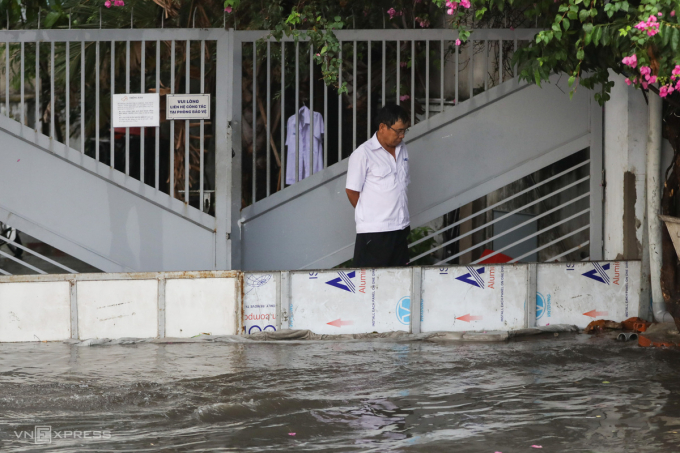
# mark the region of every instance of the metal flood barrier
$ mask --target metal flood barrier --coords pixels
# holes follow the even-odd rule
[[[84,340],[100,338],[188,338],[200,335],[240,335],[287,329],[306,329],[318,334],[353,334],[400,331],[412,332],[506,331],[553,324],[571,324],[582,328],[595,319],[623,320],[634,316],[646,317],[646,305],[640,297],[640,261],[532,264],[494,264],[465,266],[242,273],[233,271],[52,275],[0,277],[0,342]]]

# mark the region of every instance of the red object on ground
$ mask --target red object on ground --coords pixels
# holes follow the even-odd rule
[[[506,263],[510,262],[513,258],[501,253],[499,253],[489,258],[481,261],[480,260],[480,264],[489,264],[502,263]],[[485,249],[480,258],[483,258],[495,252],[493,250]]]
[[[680,344],[676,344],[671,342],[656,342],[648,338],[641,334],[638,337],[638,345],[642,347],[657,347],[668,348],[676,346],[680,346]]]

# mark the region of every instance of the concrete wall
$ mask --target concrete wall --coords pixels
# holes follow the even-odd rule
[[[582,328],[595,319],[623,320],[641,314],[640,261],[604,262],[401,268],[381,269],[342,269],[314,271],[240,273],[236,272],[208,272],[21,276],[0,278],[0,342],[80,340],[102,338],[188,338],[203,334],[231,335],[290,329],[307,329],[319,334],[354,334],[401,331],[409,332],[515,330],[537,325],[572,324]]]
[[[649,267],[649,257],[643,253],[643,246],[647,241],[646,182],[646,152],[648,117],[648,108],[642,92],[626,85],[622,76],[610,72],[610,77],[616,83],[612,89],[611,98],[605,105],[604,128],[604,164],[606,180],[604,203],[604,260],[642,260],[640,271],[641,297],[650,303],[645,303],[642,315],[646,317],[651,301]],[[661,168],[664,173],[672,161],[673,153],[671,145],[664,139]],[[662,185],[666,178],[660,177]]]

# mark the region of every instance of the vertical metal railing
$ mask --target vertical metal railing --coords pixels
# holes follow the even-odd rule
[[[336,86],[326,86],[320,78],[321,69],[310,42],[283,37],[279,52],[272,52],[273,38],[267,37],[267,32],[242,31],[235,34],[235,45],[241,47],[241,61],[233,62],[241,68],[253,68],[245,72],[244,91],[251,102],[235,102],[241,107],[244,120],[242,134],[242,189],[245,205],[253,204],[315,173],[316,168],[326,168],[343,160],[373,133],[372,115],[387,102],[399,103],[410,113],[412,126],[430,119],[452,107],[509,80],[514,80],[517,74],[511,63],[518,42],[522,44],[534,36],[536,30],[506,30],[484,29],[474,31],[468,43],[456,47],[457,33],[451,30],[347,30],[338,32],[342,65],[338,73]],[[316,143],[314,135],[316,116],[323,120],[323,134]],[[301,107],[309,107],[309,122],[303,124],[298,113]],[[280,159],[273,160],[268,156],[273,146],[280,152]],[[338,88],[346,85],[347,93],[341,94]],[[272,123],[272,116],[280,117],[280,122]],[[280,73],[280,78],[272,77],[276,72]],[[300,142],[302,135],[309,141]],[[323,161],[316,166],[316,158]]]
[[[165,92],[178,93],[178,83],[184,82],[184,93],[191,93],[193,80],[200,77],[195,86],[203,93],[215,93],[216,78],[213,72],[217,38],[227,32],[223,30],[146,30],[25,30],[21,31],[0,31],[5,53],[5,115],[50,138],[49,150],[67,153],[79,152],[98,163],[102,175],[114,177],[111,171],[120,172],[129,180],[138,180],[155,188],[157,194],[164,193],[200,210],[213,208],[213,203],[204,204],[206,193],[214,194],[214,187],[205,187],[216,180],[205,173],[215,169],[205,155],[215,149],[214,134],[205,131],[206,126],[213,130],[214,122],[182,120],[183,129],[165,119],[165,112],[160,112],[162,125],[155,128],[126,128],[118,130],[111,126],[111,104],[115,93],[158,92],[164,105]],[[152,135],[154,143],[152,159],[146,142]],[[167,142],[167,152],[159,148]],[[184,57],[184,65],[177,59]],[[155,52],[149,51],[155,44]],[[146,73],[152,67],[154,73]]]

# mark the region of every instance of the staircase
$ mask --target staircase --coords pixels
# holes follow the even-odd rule
[[[565,81],[556,76],[550,84],[544,84],[542,88],[509,80],[412,127],[406,139],[410,157],[409,209],[412,227],[417,227],[578,151],[590,147],[591,151],[591,214],[591,260],[601,248],[601,219],[601,211],[595,207],[601,203],[600,171],[601,167],[601,110],[588,90],[579,89],[570,102]],[[333,267],[352,257],[355,232],[353,209],[347,200],[344,187],[347,164],[345,160],[241,210],[239,223],[241,238],[241,268],[247,270],[293,269],[316,269]]]
[[[354,214],[344,192],[347,155],[308,178],[277,191],[267,184],[267,196],[258,200],[253,172],[253,203],[242,209],[242,164],[252,158],[253,170],[259,164],[255,150],[249,157],[245,138],[247,78],[233,77],[248,68],[257,71],[252,55],[258,52],[257,40],[267,35],[261,30],[60,30],[0,31],[0,47],[5,46],[5,71],[15,77],[20,69],[20,82],[13,78],[11,86],[20,86],[20,117],[9,115],[10,79],[5,79],[5,115],[0,115],[0,220],[104,272],[164,271],[233,269],[252,270],[328,269],[352,257],[355,233]],[[570,102],[565,81],[557,77],[543,88],[519,83],[508,68],[507,44],[530,40],[536,30],[480,30],[473,32],[467,67],[462,64],[464,49],[449,47],[458,36],[451,30],[347,30],[337,33],[352,64],[350,85],[352,105],[356,107],[358,88],[357,39],[368,43],[368,74],[372,77],[370,49],[382,50],[382,98],[401,95],[408,85],[399,75],[410,73],[410,93],[416,95],[414,66],[400,65],[410,56],[425,67],[427,84],[440,84],[439,94],[445,92],[445,65],[455,64],[455,106],[447,97],[448,107],[435,115],[426,113],[406,137],[411,167],[409,202],[412,227],[420,226],[583,149],[590,148],[590,259],[597,259],[601,243],[601,111],[588,91],[580,88]],[[147,149],[148,156],[155,154],[155,177],[134,176],[130,145],[130,128],[124,132],[125,156],[122,166],[98,153],[106,137],[86,137],[95,143],[96,154],[85,153],[85,125],[96,111],[96,129],[107,135],[106,119],[98,117],[113,93],[160,92],[162,85],[180,93],[214,93],[211,122],[166,121],[155,130],[156,144]],[[64,66],[70,90],[55,90],[56,75],[50,80],[52,101],[65,99],[66,140],[56,140],[54,112],[36,112],[31,125],[24,90],[31,82],[31,62],[47,57],[54,69],[55,57],[72,63]],[[201,201],[209,179],[214,186],[214,214],[190,201],[190,192],[200,192]],[[325,125],[345,146],[358,138],[355,110],[353,131],[333,131],[334,125]],[[431,55],[445,55],[445,46],[455,49],[441,66],[439,78],[433,77]],[[267,72],[267,107],[257,106],[253,92],[252,110],[273,115],[268,101],[274,98]],[[197,148],[201,157],[198,171],[175,164],[187,162]],[[390,41],[395,53],[396,71],[385,67]],[[159,177],[159,155],[176,171]],[[141,68],[130,66],[131,50],[141,50]],[[214,175],[210,175],[204,160],[214,151]],[[184,168],[183,188],[175,184],[177,168]],[[428,51],[418,56],[416,42],[426,42]],[[268,51],[283,51],[282,44],[269,41]],[[158,137],[165,133],[169,143],[159,151]],[[301,98],[284,100],[297,111]],[[297,75],[299,59],[287,56],[284,63],[294,62]],[[110,59],[110,75],[104,73],[104,59]],[[498,56],[495,76],[489,65]],[[85,96],[95,85],[97,98]],[[214,74],[213,85],[206,84],[207,74]],[[490,52],[493,41],[500,56]],[[474,87],[481,71],[482,86]],[[112,90],[106,79],[116,81]],[[317,78],[312,68],[308,79]],[[287,42],[289,50],[298,44]],[[204,58],[213,51],[216,58]],[[480,59],[477,45],[484,50]],[[264,66],[270,71],[271,59]]]
[[[227,58],[228,32],[224,30],[32,30],[28,31],[0,32],[0,42],[5,42],[6,68],[20,69],[20,76],[13,72],[12,85],[20,85],[19,118],[0,115],[0,220],[104,272],[119,272],[228,269],[228,225],[227,216],[227,184],[225,179],[218,181],[215,193],[216,215],[211,215],[190,204],[188,197],[172,196],[159,189],[158,148],[156,144],[156,182],[144,182],[130,173],[131,161],[129,135],[118,142],[126,141],[124,169],[115,168],[112,156],[108,161],[99,152],[107,137],[96,136],[96,157],[84,153],[84,123],[93,119],[86,116],[97,114],[98,131],[109,129],[103,117],[100,124],[100,102],[109,102],[111,92],[103,87],[106,75],[102,70],[105,46],[114,40],[117,52],[122,49],[127,65],[118,65],[114,78],[126,77],[126,89],[130,90],[130,47],[139,45],[148,51],[157,46],[156,67],[160,67],[160,53],[166,43],[172,42],[172,50],[189,41],[216,46],[223,56],[217,59],[220,64]],[[24,101],[24,87],[35,82],[28,65],[39,58],[49,59],[52,68],[68,59],[66,73],[71,87],[80,86],[75,96],[67,90],[55,90],[55,77],[50,78],[52,96],[66,103],[66,128],[71,136],[80,131],[80,137],[68,137],[61,142],[56,139],[54,114],[47,119],[36,112],[32,128],[28,124],[33,112]],[[212,118],[225,126],[216,130],[219,145],[215,147],[217,162],[223,164],[228,151],[226,105],[212,112]],[[155,74],[145,73],[132,82],[143,87]],[[93,99],[86,96],[86,76],[89,90],[97,83],[96,106]],[[49,123],[50,137],[41,133],[39,122]],[[158,128],[147,128],[147,136],[160,135]],[[164,159],[168,152],[167,148],[159,151]],[[7,78],[5,94],[9,91],[10,82]],[[68,126],[75,116],[78,123]],[[11,110],[7,100],[5,114]],[[90,77],[90,71],[96,71],[96,77]],[[155,154],[152,146],[147,155]],[[154,86],[158,89],[159,75]],[[204,169],[201,157],[201,175]]]

